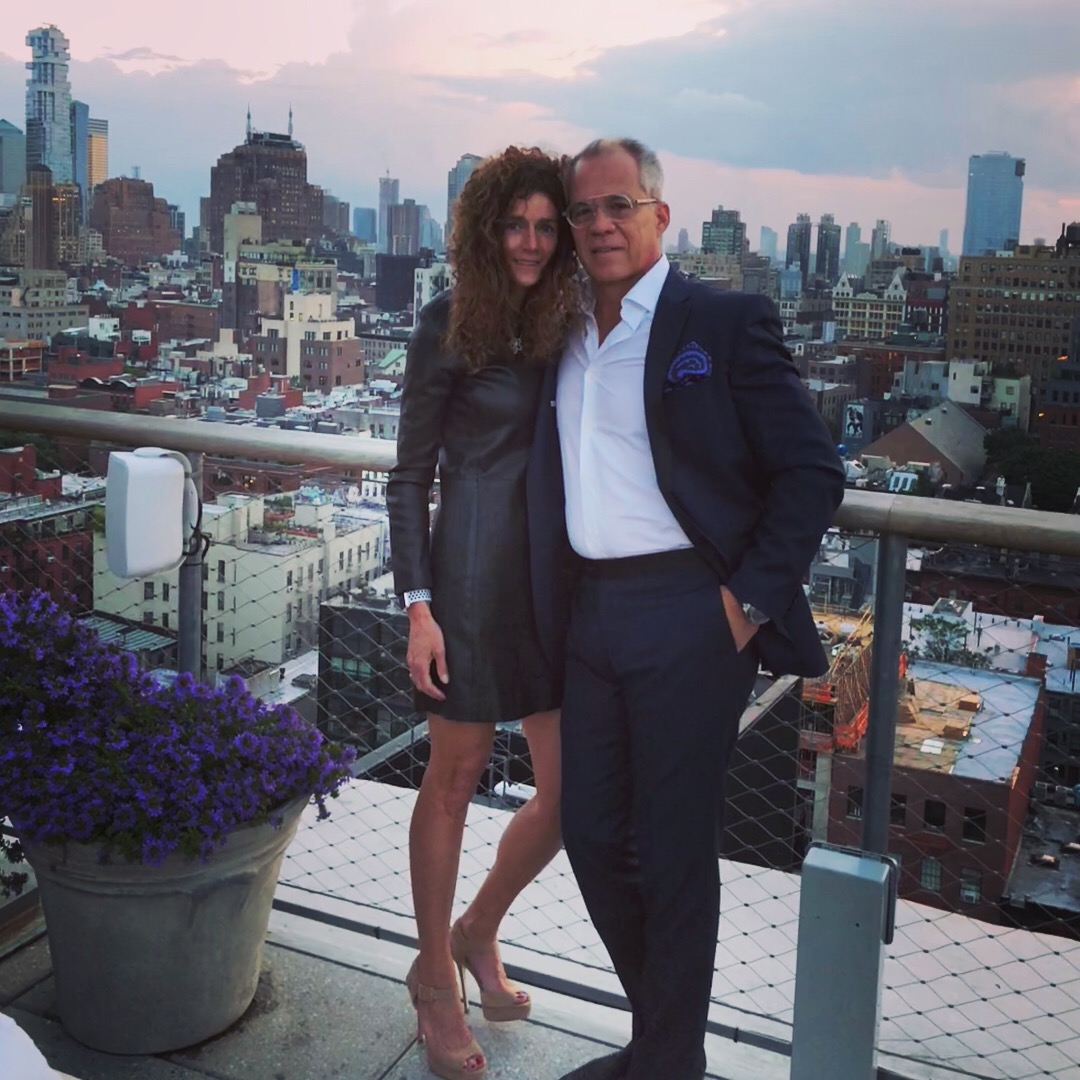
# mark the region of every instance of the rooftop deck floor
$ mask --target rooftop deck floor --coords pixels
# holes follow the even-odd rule
[[[421,1080],[429,1076],[414,1038],[416,1024],[402,982],[415,943],[407,875],[407,826],[416,792],[363,780],[347,787],[328,821],[316,823],[309,811],[287,856],[275,900],[262,980],[253,1006],[233,1028],[200,1046],[155,1058],[118,1058],[89,1051],[68,1039],[56,1020],[47,942],[40,934],[0,961],[0,1007],[25,1027],[55,1067],[81,1080],[191,1080],[204,1076],[222,1080]],[[962,915],[900,901],[895,942],[886,951],[878,1075],[920,1080],[1080,1079],[1080,942],[982,923]],[[563,853],[521,896],[503,925],[503,955],[510,974],[532,990],[536,1005],[527,1024],[489,1025],[474,1010],[472,1023],[491,1060],[490,1080],[550,1080],[628,1040],[629,1019],[617,980],[586,913]],[[784,1080],[788,1078],[799,905],[799,876],[725,861],[722,913],[708,1042],[709,1075],[727,1080]],[[470,811],[462,862],[461,904],[475,891],[504,825],[505,812],[474,805]],[[843,957],[837,957],[836,986],[843,992]]]

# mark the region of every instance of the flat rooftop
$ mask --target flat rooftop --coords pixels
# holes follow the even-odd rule
[[[1039,803],[1026,822],[1018,855],[1005,890],[1015,904],[1027,902],[1049,908],[1080,914],[1080,851],[1063,850],[1065,845],[1080,843],[1080,810]],[[1050,859],[1056,859],[1056,865],[1050,863]]]
[[[903,694],[898,705],[895,760],[898,765],[933,770],[967,778],[1010,784],[1035,714],[1041,683],[1038,679],[987,669],[976,669],[920,660],[909,664],[906,679],[909,685],[914,684],[914,694]]]

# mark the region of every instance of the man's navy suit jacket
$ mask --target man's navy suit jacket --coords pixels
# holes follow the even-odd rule
[[[648,341],[643,384],[646,424],[660,491],[689,539],[740,601],[750,603],[771,618],[753,639],[763,665],[776,674],[819,675],[828,667],[801,583],[843,496],[845,474],[827,428],[814,407],[782,339],[782,328],[771,300],[757,295],[718,292],[671,271],[661,292]],[[528,475],[530,555],[537,626],[544,651],[561,671],[575,570],[566,534],[562,470],[555,410],[556,369],[551,369],[539,409]]]

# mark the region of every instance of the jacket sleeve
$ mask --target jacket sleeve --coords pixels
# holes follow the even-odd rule
[[[444,418],[455,380],[454,368],[443,353],[441,338],[445,328],[448,303],[436,299],[423,310],[408,345],[399,419],[396,464],[390,471],[386,495],[390,526],[391,558],[396,593],[433,586],[430,541],[430,496],[442,441]]]
[[[731,391],[742,430],[764,482],[763,504],[751,543],[726,584],[740,601],[752,604],[778,623],[791,606],[844,493],[844,472],[827,426],[815,408],[784,345],[781,325],[773,304],[766,297],[754,297],[736,331],[729,376]]]

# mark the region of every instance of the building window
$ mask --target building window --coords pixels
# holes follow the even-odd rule
[[[144,581],[144,587],[143,591],[144,595],[144,600],[149,601],[155,598],[155,582],[151,580],[149,581]]]
[[[863,815],[863,797],[864,793],[862,787],[849,786],[847,795],[846,816],[850,818],[861,819]]]
[[[162,614],[162,626],[167,629],[170,625],[170,615],[167,611]]]
[[[962,868],[960,875],[960,899],[961,903],[975,904],[981,902],[982,872],[976,869]]]
[[[217,611],[221,612],[225,611],[225,595],[224,591],[219,591],[217,594]]]
[[[941,864],[938,859],[931,857],[922,858],[920,869],[920,884],[923,889],[934,892],[939,891],[941,886]]]
[[[902,827],[906,825],[906,810],[907,796],[893,793],[891,797],[890,808],[890,824]]]
[[[926,799],[924,805],[924,824],[926,829],[933,831],[942,832],[945,828],[946,807],[944,803],[938,800]]]
[[[219,621],[216,625],[216,641],[219,643],[224,643],[225,639],[225,626],[223,621]]]
[[[285,619],[286,623],[290,623],[292,620],[292,606],[291,602],[286,604],[285,615]]]
[[[162,597],[163,601],[168,602],[170,598],[170,584],[166,581],[162,586]]]
[[[286,584],[287,588],[291,588],[293,585],[293,570],[288,570],[286,577]]]
[[[217,564],[217,583],[225,583],[226,565],[224,560],[219,560]]]
[[[987,814],[985,810],[970,808],[965,808],[962,832],[962,838],[966,841],[977,843],[985,843],[987,838]]]

